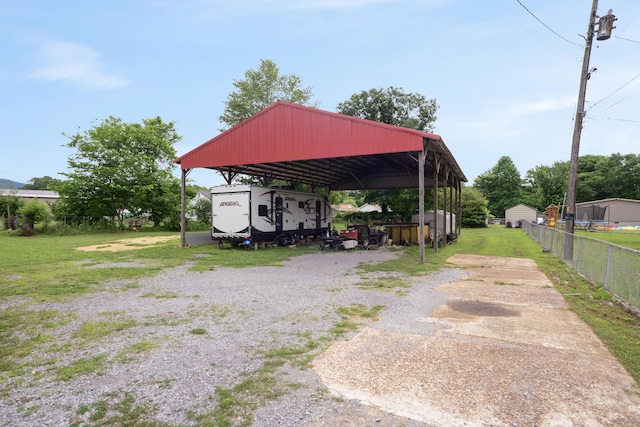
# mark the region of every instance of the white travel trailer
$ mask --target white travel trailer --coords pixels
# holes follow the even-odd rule
[[[332,210],[328,198],[319,194],[302,192],[280,188],[263,187],[251,185],[231,185],[211,188],[212,225],[212,239],[224,242],[252,244],[263,241],[277,241],[280,245],[292,244],[301,236],[315,236],[328,237],[332,220]]]

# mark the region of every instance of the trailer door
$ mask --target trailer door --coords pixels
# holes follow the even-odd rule
[[[315,205],[315,217],[316,227],[314,228],[318,229],[322,228],[322,204],[321,200],[317,199]]]
[[[283,198],[279,196],[277,196],[275,200],[276,225],[276,231],[277,233],[281,233],[283,229]]]
[[[213,234],[228,234],[249,233],[250,225],[250,216],[249,212],[250,200],[250,192],[230,192],[228,193],[216,193],[212,194],[212,230]]]

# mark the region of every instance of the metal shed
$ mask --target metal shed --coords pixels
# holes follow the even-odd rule
[[[304,183],[333,190],[352,190],[418,188],[420,196],[419,211],[424,219],[424,186],[449,189],[449,195],[444,191],[444,206],[451,213],[454,209],[459,212],[461,184],[467,180],[455,159],[439,135],[339,114],[290,103],[279,101],[199,146],[175,160],[181,166],[183,196],[182,211],[182,244],[186,245],[184,214],[186,177],[192,168],[205,168],[218,170],[229,184],[240,173],[266,179],[278,179],[293,183]],[[424,260],[424,241],[421,245],[421,259]],[[436,196],[433,206],[438,206]]]
[[[528,205],[520,203],[520,204],[514,206],[505,210],[505,220],[507,224],[511,223],[513,227],[517,227],[518,221],[523,220],[536,224],[538,214],[537,209]]]

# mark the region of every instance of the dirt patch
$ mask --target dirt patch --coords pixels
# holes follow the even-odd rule
[[[342,397],[356,399],[389,412],[432,425],[473,426],[498,425],[535,425],[539,426],[580,425],[599,426],[640,425],[640,398],[638,386],[586,324],[568,309],[565,301],[531,260],[456,255],[447,262],[466,267],[464,280],[438,286],[434,292],[447,294],[450,299],[421,318],[407,318],[406,322],[426,322],[440,329],[431,334],[407,333],[379,330],[374,323],[350,341],[335,344],[315,361],[314,368],[328,388]],[[520,279],[517,285],[497,284],[506,279]]]
[[[76,250],[85,251],[108,251],[113,252],[142,249],[151,246],[173,240],[179,240],[179,236],[145,236],[147,237],[142,237],[122,239],[109,243],[80,247],[76,248]]]

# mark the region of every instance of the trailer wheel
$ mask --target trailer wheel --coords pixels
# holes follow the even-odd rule
[[[341,244],[338,246],[338,250],[346,250],[345,246],[342,244]]]

